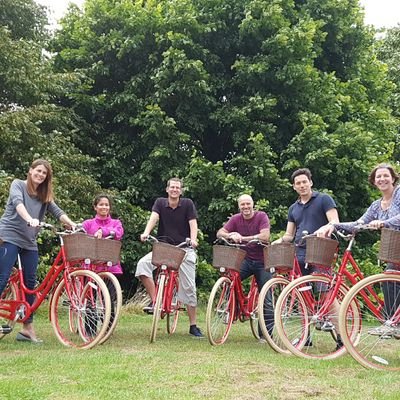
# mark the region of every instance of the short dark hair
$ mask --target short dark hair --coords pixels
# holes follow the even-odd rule
[[[295,177],[299,176],[300,175],[306,175],[309,180],[311,181],[312,177],[311,171],[307,168],[300,168],[302,169],[298,169],[293,172],[290,179],[291,179],[291,182],[293,185]]]
[[[167,182],[167,188],[168,186],[169,188],[170,184],[171,181],[178,182],[181,184],[181,189],[183,189],[183,181],[182,179],[177,177],[172,177],[174,178],[170,178]]]
[[[399,180],[399,176],[391,165],[386,163],[382,163],[378,165],[371,171],[371,172],[368,177],[368,180],[371,185],[375,186],[375,179],[376,173],[378,169],[388,169],[391,175],[394,180],[394,184],[396,184]]]

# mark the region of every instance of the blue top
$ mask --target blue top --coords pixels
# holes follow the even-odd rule
[[[295,242],[298,245],[303,235],[303,231],[307,231],[309,234],[313,233],[322,226],[329,222],[325,214],[330,210],[337,207],[332,197],[326,194],[313,191],[310,200],[304,204],[298,199],[295,203],[290,206],[288,214],[288,221],[292,222],[296,225]],[[305,249],[305,243],[298,246]]]

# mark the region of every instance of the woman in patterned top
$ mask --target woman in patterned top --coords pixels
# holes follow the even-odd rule
[[[361,224],[367,224],[373,228],[380,229],[384,227],[397,230],[400,230],[400,187],[398,184],[399,176],[391,165],[387,164],[380,164],[373,169],[368,178],[369,182],[381,192],[382,197],[372,203],[363,215],[358,220],[354,222],[326,225],[315,232],[320,236],[330,236],[334,229],[343,229],[349,231],[354,227]],[[381,286],[384,294],[385,309],[388,319],[393,314],[393,310],[396,310],[400,305],[400,296],[395,294],[400,292],[400,285],[396,283],[387,282]],[[388,263],[384,271],[400,271],[400,265],[391,263]],[[379,327],[371,330],[370,334],[376,335],[380,335],[385,331]]]

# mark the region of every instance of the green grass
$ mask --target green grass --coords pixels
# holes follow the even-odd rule
[[[50,323],[47,318],[47,311],[44,305],[35,319],[37,333],[45,342],[41,345],[15,342],[15,337],[18,327],[0,342],[2,366],[0,370],[0,399],[73,400],[98,399],[238,399],[283,399],[287,400],[314,399],[380,399],[399,399],[400,386],[399,373],[387,373],[364,369],[349,356],[331,361],[310,361],[275,353],[266,345],[259,344],[252,336],[249,323],[235,323],[227,342],[223,346],[212,347],[207,340],[194,339],[188,335],[188,320],[186,314],[181,317],[176,334],[168,336],[165,321],[161,321],[156,343],[150,344],[151,316],[124,311],[115,333],[107,343],[90,350],[78,350],[62,346],[55,337]],[[204,311],[199,312],[199,326],[205,331]]]

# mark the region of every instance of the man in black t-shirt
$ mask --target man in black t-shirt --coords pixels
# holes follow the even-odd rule
[[[175,245],[180,244],[190,237],[191,247],[186,248],[186,256],[179,269],[179,283],[178,300],[185,304],[189,318],[190,326],[189,333],[193,336],[199,338],[203,338],[204,336],[196,324],[196,311],[197,305],[196,284],[195,279],[197,255],[195,249],[198,245],[197,238],[198,231],[197,218],[197,212],[194,204],[192,200],[187,198],[181,198],[183,188],[182,180],[178,178],[172,178],[168,181],[166,191],[169,197],[165,198],[157,198],[152,208],[151,214],[144,231],[139,238],[144,242],[158,223],[158,240]],[[155,268],[151,262],[152,254],[150,253],[139,260],[136,271],[135,276],[138,277],[144,286],[152,301],[150,305],[144,308],[145,312],[152,313],[155,296],[155,286],[153,278],[153,271]]]

